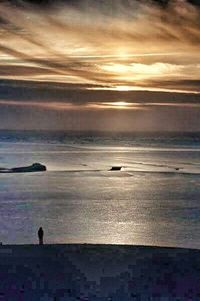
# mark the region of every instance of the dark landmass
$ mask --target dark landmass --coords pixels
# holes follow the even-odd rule
[[[21,173],[30,172],[34,172],[47,171],[46,166],[43,165],[39,163],[35,163],[29,166],[23,167],[7,168],[0,168],[0,173]]]
[[[0,246],[0,299],[16,301],[19,300],[35,300],[59,301],[63,300],[72,301],[72,300],[93,301],[101,300],[124,301],[134,300],[143,301],[151,300],[156,301],[160,300],[173,301],[178,300],[185,301],[192,300],[196,301],[200,300],[200,250],[175,248],[133,246],[111,245],[87,245],[75,244],[73,245],[45,245],[41,246],[37,245],[10,245]]]

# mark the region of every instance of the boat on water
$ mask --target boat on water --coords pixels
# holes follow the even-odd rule
[[[110,170],[111,171],[120,171],[122,168],[122,166],[112,166]]]

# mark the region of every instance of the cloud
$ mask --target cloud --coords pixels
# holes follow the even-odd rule
[[[186,1],[162,1],[158,2],[128,0],[104,1],[45,1],[41,4],[33,5],[33,1],[16,1],[0,1],[0,118],[1,122],[0,127],[23,127],[23,123],[30,128],[49,128],[88,129],[92,127],[103,130],[105,127],[117,131],[121,126],[125,130],[154,129],[159,128],[169,130],[181,129],[194,130],[199,129],[200,77],[200,10],[199,6]],[[111,103],[127,102],[126,110],[120,110]]]
[[[124,101],[135,104],[155,103],[162,104],[166,103],[179,104],[188,103],[192,105],[195,104],[199,104],[200,100],[200,94],[180,93],[176,93],[148,91],[126,91],[108,90],[108,86],[101,86],[89,84],[70,84],[51,82],[21,81],[17,80],[0,80],[0,99],[9,102],[16,101],[24,103],[24,101],[28,102],[32,101],[40,103],[41,102],[45,102],[74,103],[74,105],[84,105],[99,103]],[[171,86],[175,82],[168,82],[165,87],[173,88]],[[198,86],[198,81],[194,83],[187,83],[188,85],[190,84]],[[156,86],[158,84],[153,82],[152,86]],[[181,84],[176,82],[176,86]],[[185,86],[186,83],[181,83]],[[158,85],[160,86],[160,81]]]
[[[178,73],[180,80],[198,79],[200,75],[200,59],[199,55],[200,37],[200,8],[192,5],[187,2],[171,1],[164,8],[153,3],[130,1],[116,1],[115,4],[105,0],[100,6],[91,1],[89,6],[79,4],[73,6],[74,2],[70,5],[65,2],[52,2],[53,6],[50,6],[49,10],[43,9],[39,10],[35,7],[22,1],[23,7],[15,6],[6,2],[0,3],[1,38],[0,48],[3,64],[13,64],[12,75],[18,77],[26,79],[27,73],[22,67],[19,75],[19,67],[14,65],[14,61],[21,61],[27,69],[30,64],[36,69],[31,79],[38,80],[41,71],[42,80],[44,80],[44,70],[49,71],[50,76],[54,75],[55,81],[68,82],[70,77],[72,82],[108,85],[112,86],[120,84],[127,85],[129,81],[136,82],[136,86],[146,86],[148,77],[162,77],[171,80]],[[122,68],[108,68],[120,64]],[[2,79],[9,74],[0,74]],[[123,73],[123,68],[128,71]],[[46,76],[48,81],[48,72]]]

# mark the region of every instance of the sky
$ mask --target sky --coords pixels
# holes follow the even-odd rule
[[[6,1],[2,0],[0,4],[0,129],[98,130],[103,131],[200,131],[200,6],[197,0],[191,2],[180,0],[160,1],[112,0],[27,1],[19,0]]]

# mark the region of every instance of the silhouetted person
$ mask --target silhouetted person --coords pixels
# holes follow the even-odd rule
[[[43,245],[43,240],[44,232],[41,226],[38,231],[39,245]]]

